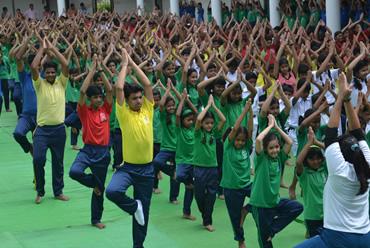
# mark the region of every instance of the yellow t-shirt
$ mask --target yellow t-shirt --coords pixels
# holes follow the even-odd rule
[[[145,164],[153,161],[153,126],[154,104],[150,103],[148,99],[144,97],[143,104],[140,113],[131,110],[124,100],[122,107],[116,102],[116,116],[119,122],[122,133],[122,145],[123,155],[124,161],[129,163],[136,164]]]
[[[54,84],[50,84],[44,79],[39,76],[36,81],[32,80],[34,88],[36,92],[37,98],[37,123],[39,126],[50,125],[58,125],[64,123],[65,117],[65,90],[67,85],[68,79],[61,73],[59,77],[55,80]]]
[[[262,73],[260,73],[257,79],[257,86],[260,87],[265,85],[265,80]],[[272,85],[266,90],[267,96],[268,97],[271,93],[273,89],[275,84],[275,80],[274,78],[269,76],[272,82]],[[277,91],[276,90],[275,96],[278,100],[279,98],[279,96]]]

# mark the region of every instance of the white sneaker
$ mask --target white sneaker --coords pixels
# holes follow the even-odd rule
[[[144,226],[145,224],[143,209],[142,204],[140,200],[136,200],[138,204],[138,206],[136,212],[134,214],[135,218],[139,225]]]

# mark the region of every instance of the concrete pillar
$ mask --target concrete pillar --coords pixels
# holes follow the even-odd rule
[[[170,9],[172,14],[175,14],[176,12],[177,16],[180,16],[179,5],[179,1],[177,0],[170,0]]]
[[[216,21],[219,26],[222,27],[222,22],[221,5],[221,0],[211,0],[211,3],[212,15]],[[206,11],[205,12],[206,14]]]
[[[145,12],[144,7],[144,0],[136,0],[137,4],[137,8],[138,7],[140,6],[142,10],[142,11],[143,12]],[[141,16],[143,14],[145,13],[142,13],[141,12],[141,11],[138,11],[138,15]]]
[[[270,22],[272,27],[278,26],[280,22],[280,14],[277,10],[278,5],[279,1],[269,1],[269,8]]]
[[[341,29],[340,10],[340,6],[336,0],[326,0],[326,23],[327,25],[331,30],[333,34],[337,31],[340,31]]]
[[[63,12],[63,10],[64,8],[66,12],[67,11],[66,6],[65,0],[57,0],[58,13],[59,17]]]

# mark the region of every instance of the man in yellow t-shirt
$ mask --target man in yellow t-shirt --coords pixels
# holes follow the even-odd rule
[[[45,37],[44,41],[32,63],[31,68],[31,72],[33,84],[37,97],[37,125],[34,134],[34,144],[33,163],[35,178],[35,185],[37,193],[36,203],[39,204],[45,193],[44,184],[45,186],[45,173],[44,168],[46,160],[47,149],[50,148],[52,157],[52,174],[53,190],[55,198],[66,201],[70,199],[61,193],[64,187],[63,174],[64,176],[64,168],[63,163],[65,142],[66,138],[66,132],[64,124],[65,112],[65,90],[68,79],[68,62],[49,41]],[[44,50],[51,50],[55,55],[58,61],[62,67],[61,74],[57,79],[57,63],[50,61],[46,61],[43,65],[45,79],[41,79],[38,68]]]
[[[123,210],[133,216],[133,235],[134,247],[142,247],[147,233],[150,204],[154,179],[154,170],[152,162],[153,158],[153,121],[154,109],[152,89],[150,81],[143,72],[132,60],[128,55],[126,50],[122,48],[122,67],[116,85],[116,115],[119,122],[122,133],[122,146],[124,163],[116,167],[116,171],[113,175],[109,184],[106,189],[106,197]],[[134,83],[131,84],[125,83],[128,65],[132,68],[140,82],[144,87],[144,97],[142,87]],[[126,195],[126,190],[132,185],[134,188],[134,200]]]

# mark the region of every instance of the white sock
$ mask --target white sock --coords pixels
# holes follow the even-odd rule
[[[138,206],[136,212],[134,214],[135,218],[139,225],[144,226],[145,224],[143,209],[142,204],[140,200],[136,200],[138,204]]]

